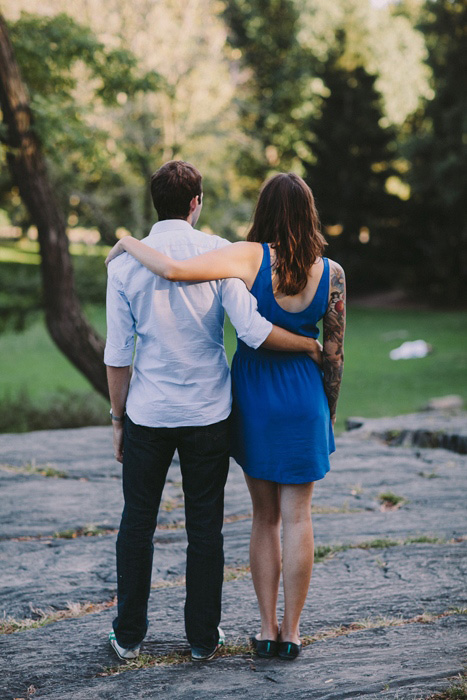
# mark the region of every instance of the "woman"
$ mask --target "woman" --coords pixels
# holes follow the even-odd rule
[[[258,301],[258,311],[272,322],[293,332],[318,338],[317,322],[323,317],[323,372],[306,353],[280,353],[260,349],[254,351],[239,340],[232,366],[233,410],[233,456],[243,469],[253,504],[253,517],[250,550],[251,571],[261,615],[261,632],[251,640],[259,656],[269,658],[277,654],[284,659],[294,659],[300,652],[299,622],[309,586],[313,562],[313,533],[311,517],[311,504],[314,482],[324,477],[329,468],[329,454],[335,450],[332,426],[336,418],[336,408],[343,367],[343,340],[345,324],[345,285],[343,269],[336,263],[321,256],[326,242],[319,230],[319,221],[311,190],[299,176],[290,173],[275,175],[262,189],[247,240],[183,261],[174,260],[130,237],[122,238],[112,250],[106,262],[122,252],[128,252],[156,274],[173,281],[206,281],[232,277],[241,278]],[[279,627],[276,610],[281,570],[280,522],[283,526],[282,568],[285,605],[283,618]]]

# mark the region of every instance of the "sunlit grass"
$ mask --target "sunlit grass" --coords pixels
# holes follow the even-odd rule
[[[31,398],[46,402],[50,396],[62,390],[90,392],[91,386],[85,378],[56,347],[46,330],[43,320],[40,318],[21,333],[6,333],[0,336],[0,350],[2,369],[0,376],[0,396],[8,393],[13,396],[23,389]],[[101,307],[90,307],[85,310],[90,320],[101,334],[105,336],[105,309]]]

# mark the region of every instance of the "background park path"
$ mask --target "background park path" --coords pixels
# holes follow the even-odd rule
[[[353,698],[425,698],[450,686],[463,669],[467,622],[465,485],[467,461],[467,414],[449,415],[429,412],[388,419],[352,421],[357,428],[339,437],[330,474],[316,486],[313,507],[317,558],[301,630],[306,645],[300,658],[293,663],[255,659],[248,645],[248,636],[258,630],[259,619],[248,564],[248,541],[251,522],[250,501],[240,468],[233,461],[227,487],[224,531],[226,562],[222,625],[228,637],[225,654],[206,664],[191,664],[188,659],[183,623],[185,536],[183,525],[183,500],[178,463],[171,466],[156,534],[149,631],[138,664],[119,663],[106,641],[115,612],[115,541],[122,505],[120,467],[112,458],[111,428],[88,428],[0,436],[0,479],[2,495],[0,511],[0,614],[4,616],[0,638],[0,699],[27,698],[57,700],[143,699],[266,698],[332,699]]]

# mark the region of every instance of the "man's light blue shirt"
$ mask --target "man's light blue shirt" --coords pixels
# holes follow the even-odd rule
[[[256,301],[239,278],[200,283],[171,282],[155,275],[126,252],[109,263],[107,291],[107,339],[104,358],[105,365],[120,367],[131,365],[136,333],[136,348],[133,371],[126,406],[127,414],[134,423],[150,427],[171,427],[209,425],[227,418],[231,410],[231,392],[230,375],[223,342],[224,308],[242,341],[255,349],[260,346],[271,332],[272,324],[258,314]],[[165,220],[155,224],[143,243],[175,259],[182,260],[228,245],[227,240],[196,230],[185,220]]]

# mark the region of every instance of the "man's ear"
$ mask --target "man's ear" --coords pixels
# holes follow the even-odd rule
[[[199,202],[198,199],[198,195],[195,195],[190,202],[190,210],[189,212],[190,214],[194,212],[197,207]]]

